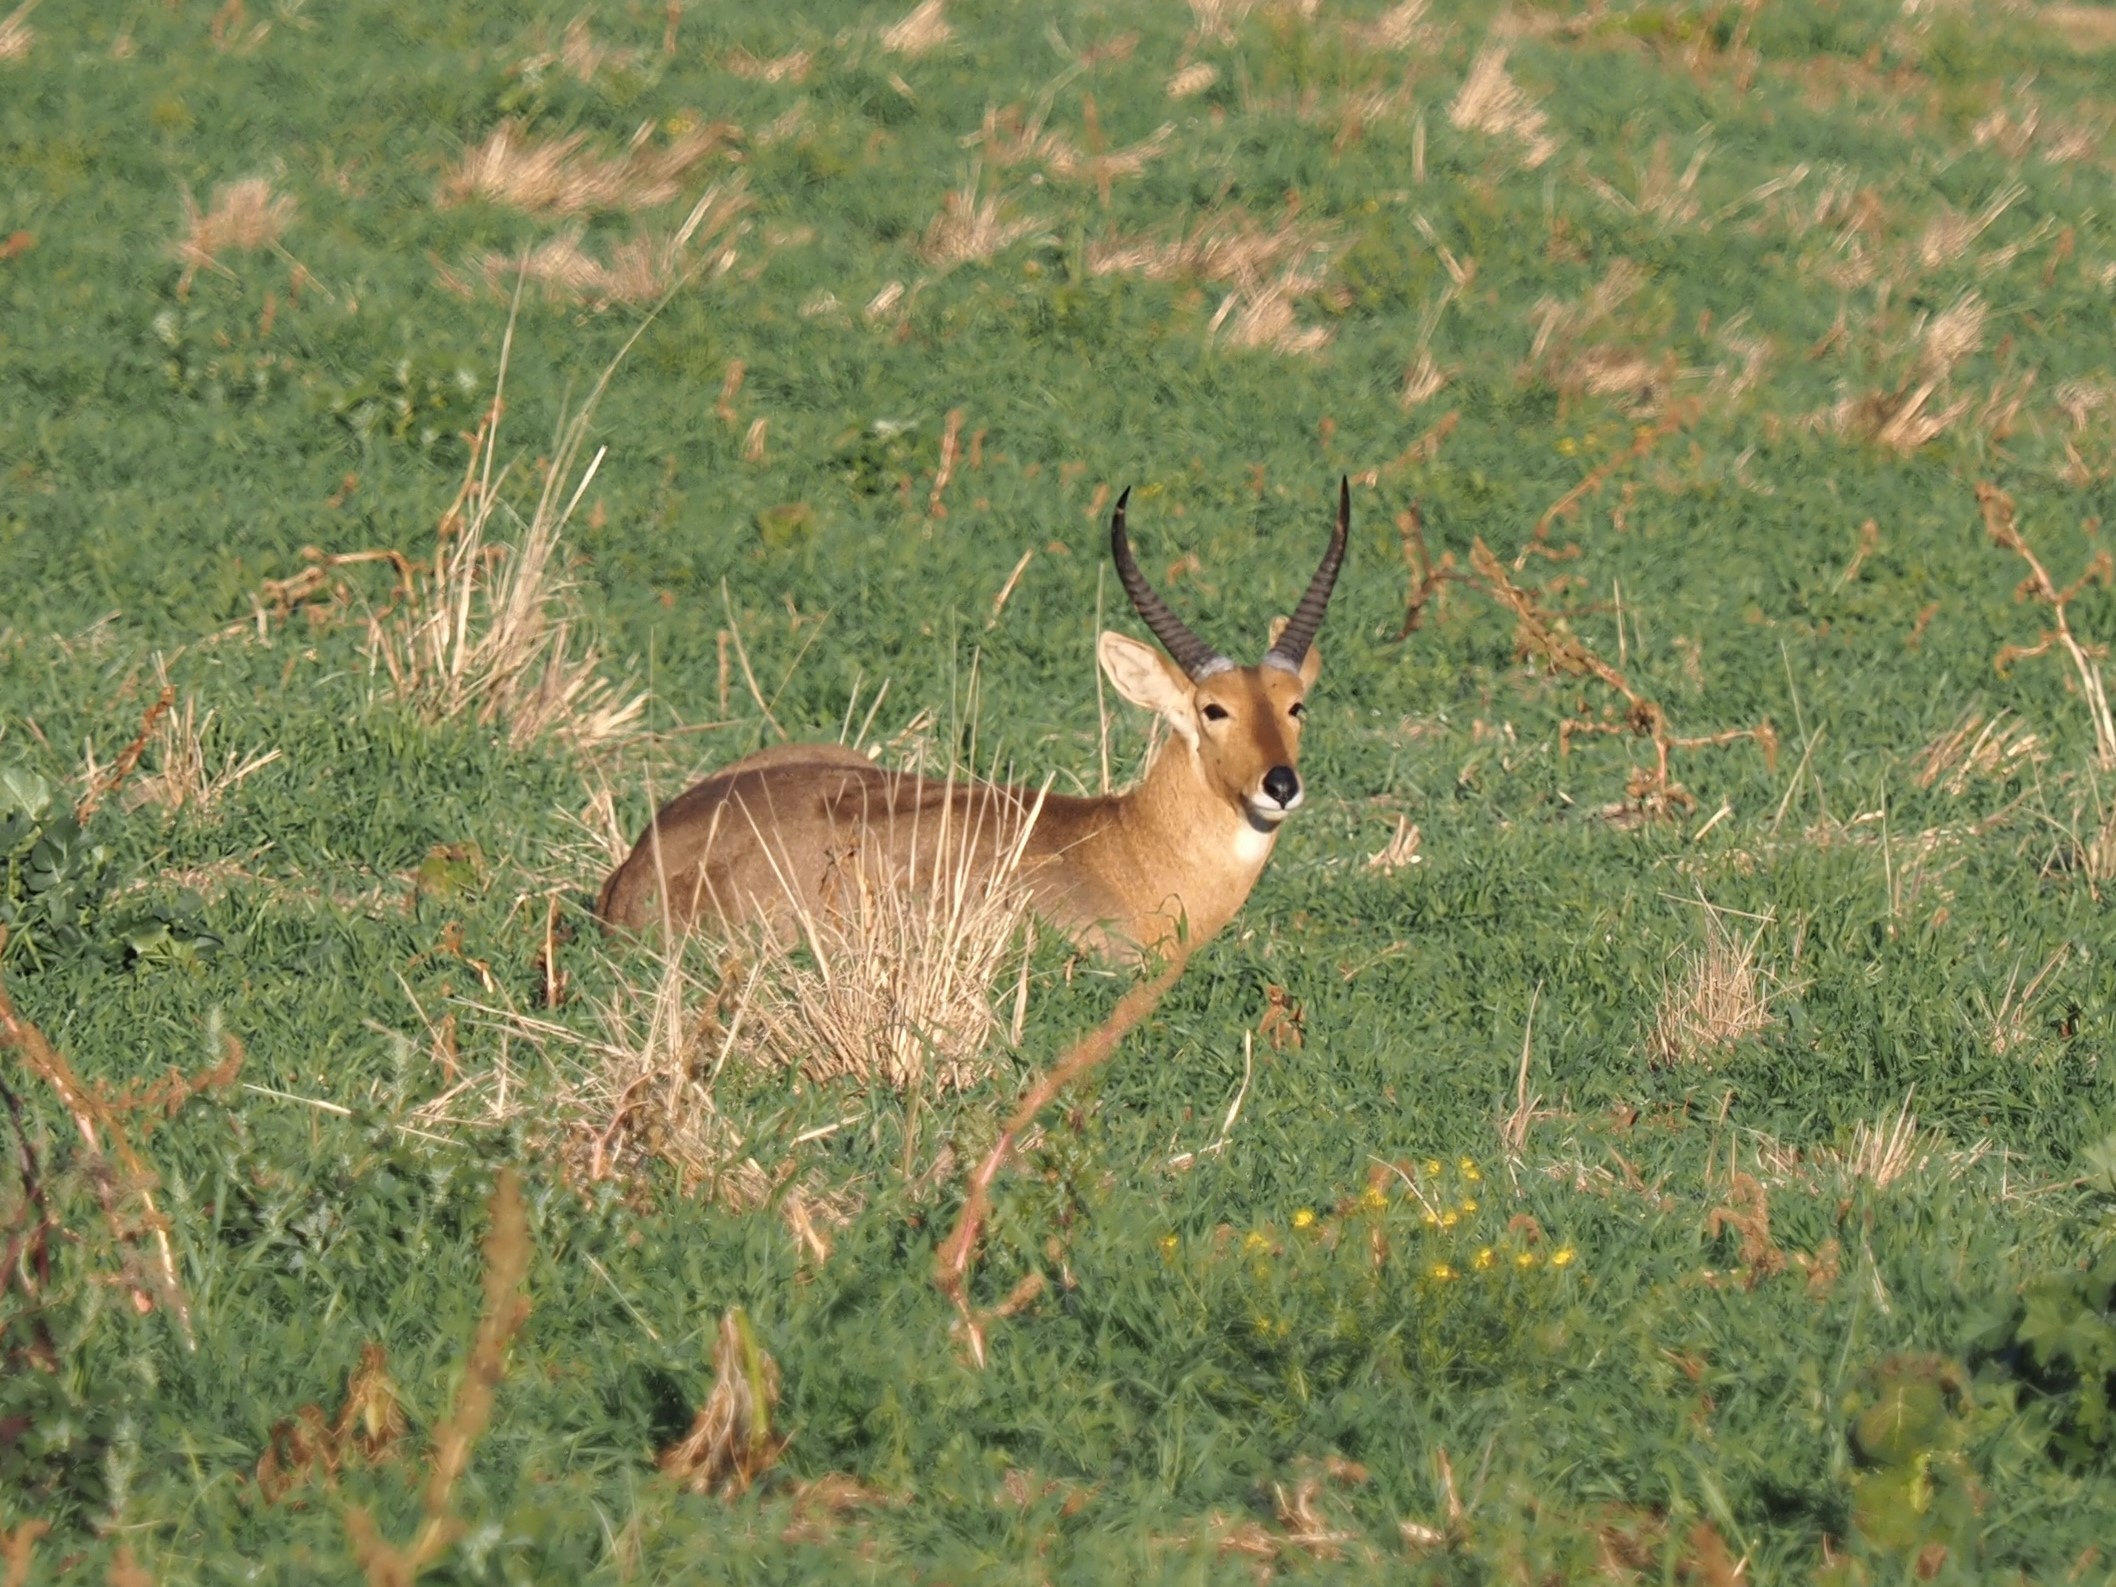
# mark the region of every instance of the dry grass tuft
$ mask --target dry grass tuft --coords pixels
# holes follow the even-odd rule
[[[713,1345],[714,1384],[685,1438],[659,1453],[657,1467],[689,1493],[737,1498],[777,1462],[789,1440],[775,1435],[772,1423],[780,1395],[779,1367],[761,1346],[746,1313],[739,1307],[724,1312]]]
[[[974,793],[948,800],[926,818],[941,824],[925,874],[894,874],[858,848],[840,860],[837,906],[824,916],[800,915],[798,953],[766,946],[758,959],[748,1005],[761,1058],[821,1081],[847,1078],[915,1093],[930,1084],[955,1090],[977,1082],[989,1071],[983,1053],[1003,1025],[992,998],[1003,966],[1028,930],[1029,894],[1019,869],[1024,845],[1041,806],[1041,796],[1026,804],[983,784]]]
[[[1930,271],[1956,262],[1977,239],[2011,208],[2027,191],[2023,184],[2013,183],[1999,189],[1976,215],[1968,216],[1949,208],[1929,223],[1917,242],[1915,250],[1918,262]]]
[[[1230,287],[1209,325],[1209,332],[1231,346],[1310,355],[1327,346],[1335,333],[1326,327],[1302,327],[1296,322],[1295,301],[1327,292],[1337,244],[1333,233],[1290,214],[1268,227],[1238,208],[1210,214],[1178,240],[1109,239],[1090,246],[1088,264],[1094,274],[1140,274],[1152,279],[1198,279]]]
[[[804,82],[812,69],[813,57],[809,50],[796,50],[775,58],[763,59],[738,46],[724,58],[722,64],[729,72],[744,79],[772,83],[786,81],[798,84]]]
[[[946,0],[922,0],[913,10],[883,32],[881,39],[884,50],[916,58],[937,50],[952,39],[954,32],[944,16]]]
[[[692,172],[738,136],[738,130],[725,122],[692,127],[662,144],[654,143],[652,123],[642,124],[622,156],[611,159],[588,150],[586,133],[541,141],[526,136],[514,121],[505,121],[480,145],[466,152],[458,166],[441,180],[436,201],[442,208],[477,200],[538,214],[628,213],[676,202]]]
[[[1106,207],[1115,181],[1139,177],[1153,161],[1164,155],[1174,139],[1175,125],[1166,122],[1142,141],[1122,149],[1104,149],[1093,98],[1086,103],[1086,134],[1090,152],[1084,152],[1067,135],[1046,127],[1043,111],[1027,114],[1012,106],[1002,110],[988,107],[977,141],[985,160],[998,169],[1035,162],[1058,180],[1095,183]]]
[[[1506,73],[1508,45],[1494,44],[1481,49],[1448,111],[1450,122],[1460,130],[1514,138],[1523,145],[1523,166],[1533,170],[1554,156],[1561,140],[1551,131],[1548,117]]]
[[[187,696],[179,709],[163,713],[154,721],[148,744],[156,769],[135,782],[124,800],[130,809],[153,803],[175,811],[188,807],[201,814],[211,814],[222,798],[250,776],[282,758],[280,748],[241,756],[229,750],[217,771],[211,767],[204,745],[217,713],[209,709],[201,720],[197,715],[195,700]],[[167,687],[166,673],[160,679]]]
[[[1862,399],[1846,395],[1831,411],[1831,424],[1841,434],[1860,435],[1906,457],[1924,447],[1968,413],[1975,400],[1966,394],[1934,407],[1934,399],[1947,390],[1955,369],[1982,347],[1988,311],[1982,296],[1972,289],[1961,294],[1946,310],[1917,322],[1917,363],[1913,372],[1894,393],[1873,393]],[[2011,412],[2001,413],[2005,395],[1996,387],[1986,407],[1986,420],[2011,419]],[[2026,387],[2014,395],[2012,410],[2017,411]]]
[[[503,725],[510,743],[518,747],[548,735],[582,749],[605,745],[626,736],[644,706],[644,695],[623,696],[600,676],[594,649],[574,653],[571,617],[563,614],[567,589],[558,569],[558,545],[604,454],[600,448],[583,468],[579,460],[599,399],[616,365],[606,370],[581,410],[562,426],[521,538],[511,545],[497,538],[503,518],[519,520],[503,498],[504,471],[494,473],[513,324],[510,317],[493,403],[474,436],[462,487],[438,526],[433,564],[409,569],[393,607],[368,619],[370,657],[389,674],[394,692],[432,721],[468,714],[481,724]]]
[[[1981,992],[1972,995],[1979,1018],[1975,1023],[1994,1055],[2026,1055],[2041,1047],[2051,1024],[2036,1012],[2044,987],[2069,959],[2071,948],[2068,942],[2054,950],[2024,987],[2020,982],[2021,962],[2017,960],[1995,1007]]]
[[[507,1041],[521,1040],[542,1056],[554,1076],[549,1115],[558,1128],[552,1146],[576,1176],[587,1183],[634,1178],[658,1161],[673,1167],[685,1192],[697,1191],[739,1210],[763,1203],[776,1181],[748,1154],[742,1134],[720,1114],[714,1089],[743,1032],[748,981],[730,966],[710,994],[687,964],[689,942],[664,949],[645,980],[619,973],[609,998],[594,1005],[598,1029],[588,1034],[554,1020],[507,1009],[473,1006]],[[504,1054],[488,1084],[488,1117],[506,1120],[533,1103],[518,1092]]]
[[[268,178],[254,177],[215,187],[211,206],[202,212],[188,190],[183,195],[183,232],[172,246],[175,257],[185,266],[178,285],[179,295],[187,293],[200,269],[229,274],[219,257],[226,252],[248,252],[275,247],[298,213],[297,201],[291,196],[274,194]]]
[[[1384,875],[1393,875],[1397,870],[1424,863],[1420,851],[1422,835],[1419,827],[1406,816],[1399,815],[1394,833],[1385,846],[1367,857],[1366,868]]]
[[[942,210],[929,224],[920,243],[920,254],[927,262],[945,268],[987,260],[1045,226],[1042,217],[1014,213],[1012,202],[999,194],[979,196],[980,172],[974,168],[962,187],[946,194]]]
[[[1188,0],[1193,19],[1192,40],[1199,42],[1229,43],[1233,41],[1235,28],[1245,19],[1254,7],[1255,0]]]
[[[1430,0],[1400,0],[1397,4],[1366,25],[1347,25],[1347,34],[1355,43],[1374,50],[1404,51],[1430,45],[1434,40],[1435,30],[1427,26],[1424,20]]]
[[[710,264],[713,277],[732,267],[737,257],[731,236],[747,226],[740,220],[751,204],[742,173],[706,189],[682,224],[664,238],[642,234],[614,246],[606,263],[583,247],[583,232],[577,224],[523,256],[488,253],[477,268],[487,290],[495,296],[510,296],[518,283],[534,284],[548,301],[562,303],[648,305],[658,302],[703,265],[696,257],[707,243],[725,244]],[[458,276],[444,270],[444,282],[468,297],[473,289]]]
[[[1619,313],[1646,286],[1646,272],[1628,259],[1618,258],[1576,303],[1542,298],[1530,309],[1534,332],[1524,375],[1566,395],[1627,397],[1627,409],[1636,417],[1650,416],[1665,405],[1677,372],[1672,354],[1648,355],[1626,341],[1614,339]]]
[[[1911,1112],[1911,1097],[1908,1093],[1893,1120],[1885,1116],[1870,1123],[1864,1119],[1854,1124],[1851,1142],[1843,1161],[1844,1172],[1851,1178],[1868,1180],[1876,1190],[1885,1190],[1897,1182],[1922,1170],[1942,1147],[1944,1139],[1935,1131],[1921,1131],[1916,1117]]]
[[[1703,902],[1705,924],[1703,945],[1682,955],[1679,971],[1665,983],[1648,1047],[1656,1066],[1708,1063],[1738,1041],[1766,1030],[1772,1021],[1769,1003],[1776,986],[1758,964],[1757,949],[1769,918],[1759,920],[1754,931],[1745,935],[1727,923],[1730,912]]]
[[[1217,66],[1203,62],[1193,62],[1179,68],[1167,79],[1166,92],[1170,98],[1181,100],[1193,97],[1212,88],[1220,79],[1221,73]]]
[[[1922,789],[1938,786],[1951,796],[1959,796],[1979,780],[2003,783],[2048,759],[2038,736],[2010,712],[2003,709],[1987,720],[1972,708],[1949,729],[1922,748],[1917,757],[1916,785]]]
[[[4,18],[0,18],[0,62],[16,62],[26,60],[36,40],[36,31],[28,23],[28,17],[35,9],[40,0],[25,0]]]
[[[2096,53],[2116,48],[2116,11],[2104,4],[2044,4],[2039,9],[2039,18],[2072,48],[2082,53]]]
[[[1627,195],[1589,172],[1583,174],[1590,187],[1622,215],[1652,219],[1664,229],[1685,226],[1697,218],[1700,207],[1694,191],[1711,151],[1710,144],[1701,142],[1694,150],[1684,170],[1677,176],[1671,163],[1669,138],[1657,138],[1645,166],[1633,162],[1635,195]]]

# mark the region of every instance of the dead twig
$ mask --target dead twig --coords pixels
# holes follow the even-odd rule
[[[1768,720],[1753,726],[1688,737],[1673,732],[1662,706],[1633,687],[1625,675],[1542,612],[1534,595],[1514,584],[1496,557],[1479,537],[1471,548],[1471,567],[1517,619],[1515,642],[1520,653],[1541,657],[1556,673],[1592,677],[1622,696],[1627,709],[1620,720],[1598,720],[1582,716],[1567,719],[1559,725],[1559,750],[1564,755],[1576,734],[1628,734],[1651,740],[1656,755],[1652,767],[1634,767],[1625,794],[1644,813],[1658,815],[1693,806],[1695,800],[1670,776],[1670,756],[1676,751],[1718,746],[1746,739],[1754,741],[1774,768],[1779,739]]]
[[[1987,532],[1996,544],[2022,557],[2031,571],[2016,589],[2016,600],[2036,602],[2050,609],[2053,625],[2031,646],[2003,646],[1995,660],[1995,668],[2003,677],[2014,662],[2043,654],[2061,645],[2073,664],[2095,735],[2097,767],[2104,770],[2116,769],[2116,720],[2112,714],[2100,666],[2106,647],[2088,647],[2071,630],[2067,608],[2090,584],[2116,585],[2116,562],[2106,550],[2097,551],[2075,581],[2060,589],[2019,531],[2013,498],[1987,482],[1976,485],[1976,496]]]
[[[449,1414],[435,1431],[421,1503],[422,1523],[409,1544],[400,1547],[383,1540],[368,1510],[357,1505],[346,1510],[345,1523],[356,1555],[372,1587],[409,1587],[461,1534],[464,1524],[449,1510],[452,1493],[490,1419],[495,1391],[505,1375],[507,1347],[530,1311],[529,1299],[519,1293],[527,1272],[531,1249],[526,1210],[515,1170],[502,1169],[490,1202],[491,1223],[484,1245],[484,1303],[462,1379]]]
[[[1186,968],[1191,949],[1187,943],[1179,945],[1157,975],[1130,988],[1102,1024],[1075,1042],[1060,1061],[1034,1082],[969,1180],[956,1227],[935,1255],[935,1283],[959,1312],[974,1361],[981,1368],[985,1363],[985,1321],[968,1302],[967,1285],[977,1245],[990,1209],[991,1189],[1021,1135],[1032,1126],[1037,1116],[1071,1084],[1110,1058],[1123,1039],[1153,1012]]]

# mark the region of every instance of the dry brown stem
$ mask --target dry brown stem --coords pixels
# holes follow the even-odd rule
[[[1657,816],[1694,803],[1687,791],[1670,777],[1670,757],[1674,751],[1717,746],[1745,739],[1755,742],[1773,766],[1779,742],[1770,722],[1693,737],[1675,735],[1660,704],[1637,691],[1620,670],[1608,663],[1572,634],[1554,625],[1539,607],[1534,595],[1514,584],[1503,566],[1479,537],[1471,550],[1472,569],[1517,618],[1516,648],[1525,655],[1540,656],[1552,670],[1567,675],[1592,677],[1622,696],[1627,708],[1621,720],[1596,720],[1582,716],[1566,719],[1559,727],[1559,752],[1567,752],[1573,736],[1583,733],[1626,733],[1653,741],[1655,758],[1652,768],[1635,767],[1625,791],[1640,812]]]
[[[462,1533],[462,1524],[449,1509],[452,1493],[490,1419],[495,1391],[505,1376],[509,1344],[530,1311],[530,1303],[520,1292],[532,1253],[526,1211],[515,1170],[501,1169],[490,1202],[491,1223],[484,1245],[484,1303],[462,1379],[447,1418],[435,1429],[421,1501],[422,1523],[410,1543],[401,1547],[385,1541],[365,1507],[349,1507],[344,1520],[356,1555],[372,1587],[409,1587]]]
[[[958,1223],[935,1257],[935,1283],[958,1311],[976,1365],[984,1366],[986,1319],[972,1307],[966,1289],[977,1245],[990,1210],[991,1189],[1021,1135],[1032,1126],[1037,1116],[1071,1084],[1110,1058],[1122,1040],[1154,1011],[1186,967],[1192,948],[1187,941],[1179,944],[1157,974],[1131,987],[1099,1027],[1077,1040],[1060,1061],[1031,1085],[989,1152],[969,1178]]]
[[[772,1423],[780,1392],[779,1370],[773,1358],[761,1347],[745,1311],[737,1306],[723,1314],[713,1346],[714,1384],[685,1438],[659,1453],[657,1467],[690,1493],[737,1498],[778,1461],[789,1440],[774,1434]]]
[[[372,1463],[388,1456],[408,1427],[395,1386],[388,1376],[386,1355],[381,1345],[371,1342],[363,1346],[359,1362],[349,1375],[344,1399],[336,1419],[326,1422],[320,1407],[311,1402],[273,1427],[267,1449],[256,1466],[255,1481],[266,1503],[273,1504],[320,1473],[331,1484],[349,1458]]]
[[[1614,475],[1643,458],[1668,436],[1683,428],[1691,415],[1671,409],[1650,427],[1641,427],[1635,431],[1630,447],[1595,467],[1576,485],[1563,494],[1540,516],[1530,540],[1517,555],[1513,565],[1516,572],[1524,567],[1533,548],[1546,545],[1550,529],[1558,519],[1574,515],[1582,502],[1599,491]]]
[[[1976,485],[1976,495],[1986,530],[1997,545],[2021,557],[2031,571],[2015,591],[2016,600],[2033,601],[2049,609],[2053,625],[2031,646],[2005,645],[1994,662],[2002,677],[2014,662],[2043,654],[2060,645],[2072,662],[2082,696],[2087,704],[2095,738],[2097,766],[2103,770],[2116,769],[2116,720],[2112,714],[2100,666],[2106,647],[2088,647],[2071,632],[2068,607],[2088,585],[2116,583],[2116,563],[2105,549],[2097,552],[2077,579],[2060,589],[2019,531],[2012,497],[1985,481]]]
[[[132,1086],[114,1095],[100,1084],[85,1084],[35,1024],[19,1016],[0,980],[0,1043],[18,1050],[26,1069],[50,1086],[73,1119],[89,1155],[90,1176],[112,1233],[123,1249],[133,1249],[145,1235],[153,1238],[154,1262],[152,1268],[127,1263],[126,1277],[135,1309],[145,1315],[159,1298],[171,1311],[188,1348],[195,1348],[189,1305],[177,1277],[167,1220],[152,1197],[155,1178],[126,1128],[129,1120],[144,1141],[159,1121],[173,1116],[191,1097],[233,1084],[246,1056],[239,1040],[228,1035],[223,1060],[191,1078],[172,1070],[158,1083]],[[122,1184],[104,1164],[106,1138],[123,1174]],[[127,1211],[125,1193],[138,1197],[138,1214]],[[7,934],[0,927],[0,948]]]
[[[49,1522],[41,1519],[25,1519],[11,1531],[0,1529],[0,1560],[6,1566],[5,1587],[28,1587],[36,1542],[51,1529]]]
[[[1706,1219],[1706,1237],[1716,1239],[1729,1228],[1737,1237],[1744,1287],[1753,1289],[1757,1283],[1785,1268],[1785,1254],[1772,1240],[1767,1192],[1752,1175],[1736,1171],[1731,1178],[1727,1204],[1712,1209]]]
[[[161,720],[171,708],[176,694],[173,687],[165,684],[143,717],[140,729],[109,771],[93,778],[75,809],[75,821],[85,824],[104,800],[122,784],[135,768]]]
[[[1431,557],[1424,540],[1422,508],[1415,502],[1396,519],[1409,578],[1404,617],[1391,642],[1403,642],[1421,626],[1427,605],[1440,593],[1446,581],[1461,579],[1452,552],[1444,552],[1437,562]]]

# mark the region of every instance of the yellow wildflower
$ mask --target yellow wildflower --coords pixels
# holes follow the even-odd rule
[[[1429,1208],[1423,1214],[1423,1222],[1429,1226],[1435,1226],[1441,1222],[1439,1214]]]
[[[1459,1172],[1466,1181],[1474,1183],[1481,1180],[1481,1173],[1473,1159],[1465,1155],[1459,1159],[1458,1166]]]
[[[1310,1227],[1316,1222],[1316,1216],[1313,1210],[1306,1207],[1302,1207],[1294,1212],[1291,1222],[1296,1229],[1305,1229]]]
[[[1478,1250],[1473,1260],[1473,1265],[1476,1270],[1483,1271],[1489,1270],[1495,1263],[1495,1251],[1490,1247],[1485,1247]]]
[[[1428,1159],[1424,1165],[1424,1171],[1427,1177],[1437,1177],[1442,1171],[1443,1166],[1438,1159]]]
[[[1377,1185],[1369,1185],[1362,1194],[1360,1200],[1362,1206],[1371,1211],[1385,1210],[1387,1203],[1386,1193]]]
[[[1461,1211],[1464,1215],[1475,1213],[1480,1205],[1474,1197],[1465,1197],[1459,1206]]]
[[[1252,1253],[1260,1252],[1266,1249],[1269,1242],[1260,1232],[1252,1230],[1244,1238],[1243,1247],[1245,1252]]]
[[[1441,1227],[1448,1229],[1453,1228],[1459,1220],[1459,1215],[1455,1210],[1451,1209],[1440,1214],[1439,1220]]]
[[[1523,1250],[1515,1256],[1515,1264],[1524,1270],[1535,1266],[1538,1259],[1535,1252],[1528,1250]]]
[[[1432,1265],[1428,1270],[1429,1277],[1439,1281],[1450,1281],[1457,1277],[1456,1270],[1449,1264],[1445,1262],[1440,1262]]]
[[[1576,1259],[1576,1251],[1568,1244],[1552,1254],[1549,1260],[1552,1267],[1561,1268],[1570,1264]]]
[[[1177,1236],[1172,1233],[1162,1236],[1158,1243],[1160,1251],[1164,1261],[1172,1261],[1177,1254],[1179,1243]]]
[[[1563,456],[1573,456],[1577,451],[1577,443],[1570,437],[1561,437],[1556,443],[1556,450]]]

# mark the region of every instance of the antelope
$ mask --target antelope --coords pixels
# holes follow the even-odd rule
[[[1305,800],[1297,761],[1307,695],[1321,669],[1316,639],[1343,559],[1349,526],[1349,482],[1341,482],[1335,529],[1308,588],[1255,665],[1239,666],[1192,632],[1152,587],[1135,560],[1125,527],[1129,489],[1117,500],[1110,526],[1111,552],[1122,587],[1161,649],[1112,630],[1098,636],[1098,663],[1120,697],[1157,715],[1169,730],[1139,782],[1125,792],[1078,798],[972,780],[936,779],[885,770],[842,743],[774,745],[717,771],[665,805],[600,891],[596,911],[607,927],[680,931],[701,921],[729,928],[760,921],[781,932],[804,913],[829,911],[851,860],[883,859],[897,876],[931,876],[945,833],[974,846],[971,861],[985,875],[1014,858],[1034,912],[1090,952],[1121,959],[1196,947],[1217,934],[1245,902],[1273,850],[1281,823]]]

